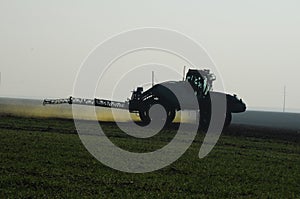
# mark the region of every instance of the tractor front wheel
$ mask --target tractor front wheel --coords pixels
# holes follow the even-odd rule
[[[224,123],[224,128],[228,127],[230,125],[232,118],[232,114],[231,113],[227,113],[226,116]]]

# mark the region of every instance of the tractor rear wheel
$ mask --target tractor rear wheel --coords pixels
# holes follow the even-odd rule
[[[174,119],[176,115],[176,111],[175,110],[166,108],[166,106],[158,102],[154,102],[146,104],[145,104],[141,110],[139,111],[139,115],[143,125],[148,125],[151,121],[156,120],[161,120],[165,121],[165,126],[171,124]],[[160,112],[154,113],[151,119],[150,113],[150,109],[153,108],[154,105],[161,105],[166,113],[164,114]],[[167,117],[164,117],[165,116]]]

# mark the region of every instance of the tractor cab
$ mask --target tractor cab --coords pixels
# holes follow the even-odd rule
[[[210,73],[210,70],[206,69],[203,70],[189,69],[188,73],[187,73],[185,81],[189,82],[192,87],[194,90],[196,95],[207,95],[212,89],[212,82],[216,80],[216,78],[214,74]]]

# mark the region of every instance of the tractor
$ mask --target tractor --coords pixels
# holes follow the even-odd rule
[[[141,122],[137,123],[143,126],[147,125],[154,120],[164,120],[166,126],[172,123],[178,111],[183,111],[187,110],[192,111],[197,111],[200,117],[199,121],[201,129],[207,129],[210,123],[212,106],[211,95],[225,95],[226,105],[224,128],[230,125],[232,118],[232,113],[238,113],[246,111],[246,106],[242,99],[238,99],[236,95],[232,95],[213,91],[213,83],[216,79],[215,75],[211,73],[208,69],[199,70],[195,69],[189,69],[185,78],[181,81],[168,81],[153,85],[152,87],[145,91],[140,87],[133,91],[130,99],[124,102],[113,101],[109,100],[95,98],[93,99],[77,98],[71,97],[63,99],[45,99],[43,103],[44,105],[49,104],[60,104],[64,103],[96,106],[119,109],[127,109],[131,113],[139,115]],[[198,106],[195,106],[192,100],[186,99],[181,103],[177,96],[183,99],[190,95],[191,88]],[[163,108],[165,114],[151,114],[152,107],[159,106]]]

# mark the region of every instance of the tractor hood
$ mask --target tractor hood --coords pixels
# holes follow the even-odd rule
[[[232,95],[228,94],[226,94],[227,104],[227,110],[228,112],[237,113],[244,112],[246,109],[246,105],[243,101],[242,99],[238,99],[236,94]]]

